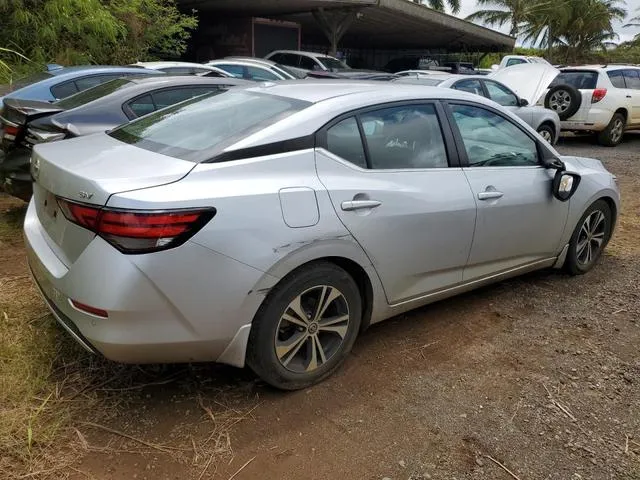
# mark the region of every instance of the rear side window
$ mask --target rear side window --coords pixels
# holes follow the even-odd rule
[[[624,71],[625,82],[627,88],[632,89],[640,90],[640,70],[633,69],[629,69]]]
[[[132,83],[130,80],[120,78],[120,79],[113,80],[83,91],[55,103],[57,105],[66,110],[72,109],[88,103],[127,87]]]
[[[141,148],[197,163],[210,159],[239,140],[271,125],[311,105],[311,103],[283,97],[240,90],[242,91],[230,91],[203,98],[198,98],[167,108],[125,125],[113,131],[109,135],[119,140]]]
[[[607,72],[610,80],[614,87],[619,88],[627,88],[625,82],[623,70],[617,70],[613,71]]]
[[[571,70],[565,70],[560,73],[552,83],[550,87],[554,87],[558,85],[570,85],[578,89],[582,89],[591,90],[597,88],[598,73],[593,71]]]
[[[50,89],[53,96],[57,99],[63,99],[72,95],[79,92],[76,86],[75,82],[71,81],[60,84],[54,86]]]
[[[366,159],[361,137],[356,119],[353,116],[338,123],[327,130],[327,149],[332,153],[362,168],[367,168]]]
[[[361,120],[370,158],[371,168],[378,169],[444,168],[448,166],[445,144],[437,115],[433,105],[409,105],[397,107],[388,108],[362,114]]]
[[[151,97],[152,96],[148,94],[134,100],[128,104],[129,109],[131,110],[136,118],[146,115],[156,110],[154,103]]]
[[[454,89],[471,93],[479,95],[484,96],[482,86],[479,80],[473,79],[468,79],[466,80],[462,80],[455,83],[452,87]]]

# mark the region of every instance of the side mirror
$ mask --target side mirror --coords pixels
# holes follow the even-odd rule
[[[573,195],[577,189],[581,179],[579,174],[572,172],[568,172],[562,169],[558,169],[553,180],[553,194],[556,199],[564,202],[569,200]]]
[[[523,107],[525,107],[529,105],[529,103],[526,99],[520,98],[518,100],[518,106]]]
[[[499,65],[495,64],[491,65],[491,70],[495,72],[495,71],[499,70]]]

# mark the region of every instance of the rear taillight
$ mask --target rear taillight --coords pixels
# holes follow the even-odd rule
[[[8,140],[15,140],[21,131],[21,127],[10,125],[5,124],[2,128],[3,132],[3,137]]]
[[[61,198],[57,198],[58,204],[65,217],[70,221],[87,229],[93,231],[123,253],[132,254],[150,253],[179,246],[198,231],[215,215],[216,211],[212,208],[153,211],[127,210],[102,208],[74,202]]]
[[[607,89],[603,88],[599,88],[594,90],[592,95],[591,102],[592,104],[600,102],[606,95],[607,93]]]

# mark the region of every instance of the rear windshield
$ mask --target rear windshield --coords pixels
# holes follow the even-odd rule
[[[569,70],[560,73],[551,84],[551,87],[564,84],[564,85],[568,84],[578,89],[595,89],[597,85],[598,73],[593,71]]]
[[[307,107],[310,103],[284,97],[244,91],[226,91],[221,93],[217,92],[169,107],[118,128],[110,133],[112,137],[144,149],[186,160],[196,162],[206,161],[224,149],[241,139],[281,120]]]
[[[133,83],[129,80],[123,78],[119,78],[93,87],[58,101],[54,104],[64,109],[69,110],[81,106],[98,99],[124,88]]]

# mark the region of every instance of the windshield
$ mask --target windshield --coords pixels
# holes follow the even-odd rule
[[[51,73],[45,72],[40,72],[35,74],[14,80],[12,84],[8,85],[0,85],[0,95],[4,95],[8,93],[52,77]]]
[[[242,138],[267,127],[307,107],[310,103],[284,97],[243,91],[226,91],[222,93],[217,92],[188,101],[143,117],[139,120],[126,124],[110,133],[112,137],[144,149],[190,161],[199,162],[207,160]]]
[[[567,70],[561,72],[554,80],[550,86],[550,88],[559,85],[568,84],[578,89],[595,89],[597,85],[598,73],[594,71],[571,70]]]
[[[315,58],[322,63],[328,70],[339,69],[346,69],[350,68],[343,62],[335,58],[326,56],[319,56]]]
[[[62,109],[69,110],[81,106],[110,94],[121,89],[133,83],[129,80],[125,79],[116,79],[111,81],[104,83],[83,91],[61,100],[54,103]]]

